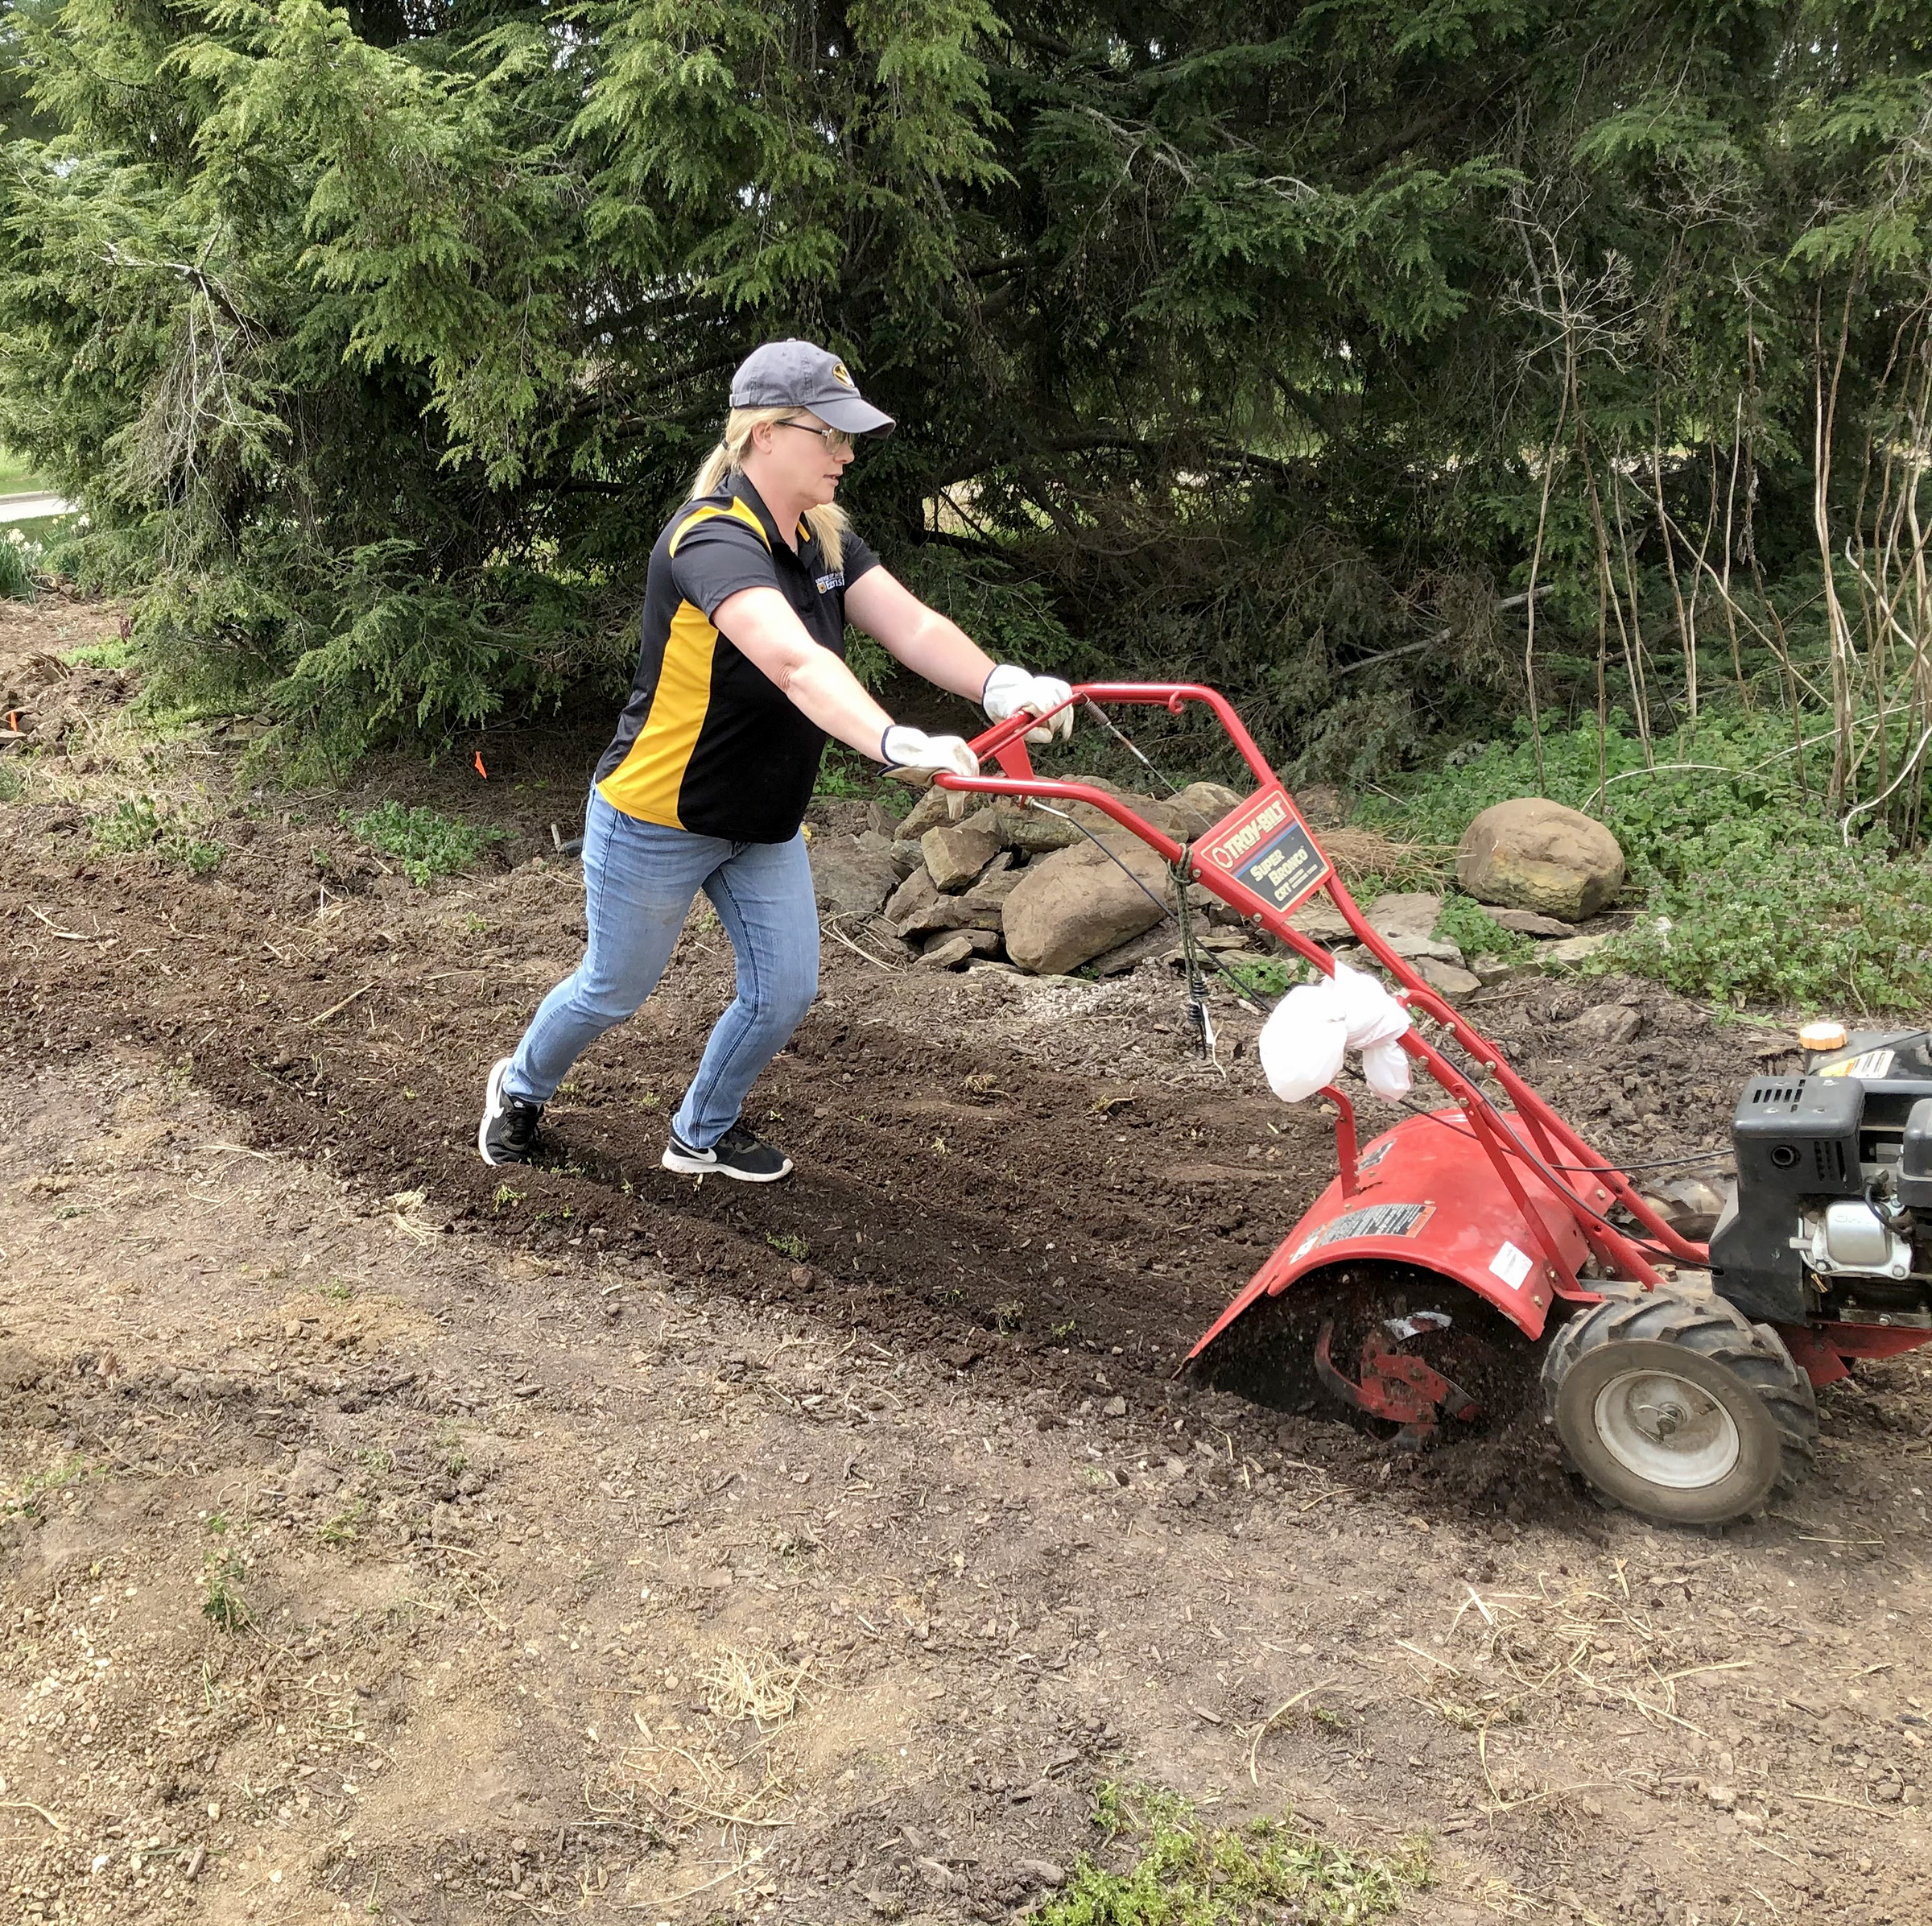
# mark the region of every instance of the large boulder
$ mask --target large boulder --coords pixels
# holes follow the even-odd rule
[[[833,915],[869,915],[877,912],[899,878],[888,847],[883,851],[855,837],[815,836],[807,847],[817,903],[823,911]]]
[[[1500,803],[1481,812],[1467,828],[1458,846],[1456,874],[1463,889],[1481,902],[1535,911],[1572,923],[1591,917],[1616,898],[1624,877],[1624,855],[1612,833],[1591,816],[1546,799],[1522,798]]]
[[[1089,841],[1063,849],[1030,864],[1005,900],[1003,924],[1008,954],[1021,968],[1036,973],[1064,973],[1137,936],[1160,920],[1170,882],[1166,865],[1139,840],[1116,829],[1104,839],[1119,862]]]

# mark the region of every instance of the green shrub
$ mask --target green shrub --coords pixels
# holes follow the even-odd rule
[[[1249,995],[1266,999],[1278,998],[1305,978],[1307,966],[1298,957],[1257,957],[1236,954],[1220,957],[1228,973]]]
[[[1428,1882],[1426,1858],[1418,1846],[1393,1860],[1334,1847],[1288,1821],[1258,1820],[1241,1827],[1205,1827],[1188,1801],[1164,1792],[1107,1785],[1100,1788],[1095,1818],[1112,1837],[1131,1836],[1138,1857],[1127,1872],[1106,1871],[1086,1854],[1078,1857],[1065,1889],[1033,1916],[1040,1926],[1248,1926],[1290,1919],[1304,1926],[1366,1926],[1394,1912],[1408,1891]]]
[[[1616,835],[1625,853],[1630,892],[1640,895],[1649,912],[1596,959],[1595,969],[1624,968],[1653,977],[1687,994],[1730,1003],[1768,1002],[1848,1015],[1922,1011],[1932,1000],[1932,857],[1895,858],[1876,832],[1848,847],[1823,806],[1820,771],[1802,788],[1788,718],[1715,715],[1653,744],[1655,769],[1645,767],[1641,742],[1618,725],[1600,747],[1595,725],[1545,735],[1542,780],[1526,735],[1471,746],[1440,770],[1406,779],[1363,812],[1379,825],[1417,840],[1451,844],[1480,810],[1513,796],[1540,794],[1600,816]],[[1521,943],[1504,948],[1486,932],[1492,922],[1473,902],[1451,898],[1437,928],[1468,949],[1521,954]]]
[[[1533,940],[1503,928],[1474,899],[1459,894],[1447,895],[1432,932],[1439,939],[1455,943],[1468,957],[1490,954],[1506,961],[1517,961],[1529,955],[1536,948]]]
[[[1747,842],[1732,853],[1716,852],[1692,875],[1653,881],[1645,916],[1599,956],[1603,966],[1629,968],[1687,993],[1732,1004],[1760,1001],[1798,1006],[1810,1014],[1877,1015],[1887,1012],[1924,1015],[1932,999],[1932,859],[1893,859],[1876,852],[1804,845],[1769,851]]]
[[[108,810],[93,817],[89,837],[95,850],[102,853],[130,853],[152,849],[162,833],[162,816],[151,797],[123,798]]]
[[[507,839],[505,832],[492,828],[477,828],[452,820],[424,806],[407,808],[391,799],[352,822],[353,833],[366,845],[396,861],[415,886],[426,888],[434,877],[459,874],[469,868],[486,848]],[[343,812],[343,820],[349,821],[349,812]]]
[[[0,763],[0,804],[19,801],[25,792],[26,784],[25,778],[19,771],[6,763]]]

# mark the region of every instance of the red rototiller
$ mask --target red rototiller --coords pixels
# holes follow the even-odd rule
[[[1849,1362],[1886,1357],[1932,1341],[1932,1059],[1925,1031],[1840,1037],[1799,1074],[1753,1078],[1734,1113],[1738,1188],[1707,1246],[1682,1237],[1514,1072],[1497,1046],[1439,994],[1369,924],[1227,700],[1202,686],[1095,683],[1073,690],[1075,704],[1210,707],[1241,754],[1259,787],[1227,816],[1184,846],[1099,787],[1036,776],[1022,738],[1039,720],[1023,713],[991,728],[972,746],[1004,774],[935,779],[944,789],[1096,808],[1326,974],[1334,960],[1290,921],[1298,907],[1324,891],[1411,1015],[1434,1025],[1439,1044],[1411,1026],[1400,1046],[1450,1100],[1359,1145],[1352,1101],[1331,1083],[1340,1173],[1188,1356],[1204,1370],[1238,1363],[1229,1381],[1267,1396],[1271,1380],[1318,1387],[1414,1445],[1484,1416],[1496,1354],[1481,1330],[1546,1345],[1540,1376],[1546,1408],[1579,1470],[1605,1497],[1665,1522],[1712,1524],[1750,1514],[1807,1468],[1818,1432],[1813,1387],[1847,1375]]]

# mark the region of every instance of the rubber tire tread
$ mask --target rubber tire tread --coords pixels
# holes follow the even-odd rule
[[[1723,1300],[1696,1300],[1661,1288],[1640,1296],[1613,1296],[1571,1318],[1556,1334],[1546,1353],[1539,1378],[1546,1416],[1554,1424],[1562,1383],[1582,1357],[1616,1343],[1646,1341],[1678,1345],[1727,1367],[1764,1405],[1776,1433],[1781,1465],[1769,1490],[1788,1494],[1807,1474],[1815,1459],[1818,1427],[1814,1393],[1809,1378],[1771,1326],[1753,1324]],[[1681,1523],[1661,1512],[1649,1514],[1666,1523]]]

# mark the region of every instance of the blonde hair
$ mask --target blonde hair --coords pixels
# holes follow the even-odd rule
[[[733,409],[729,414],[720,440],[702,464],[691,486],[690,498],[694,500],[715,493],[731,475],[741,472],[755,428],[795,419],[800,411],[794,406]],[[842,536],[849,523],[845,513],[834,503],[808,507],[804,515],[832,568],[842,568]]]

